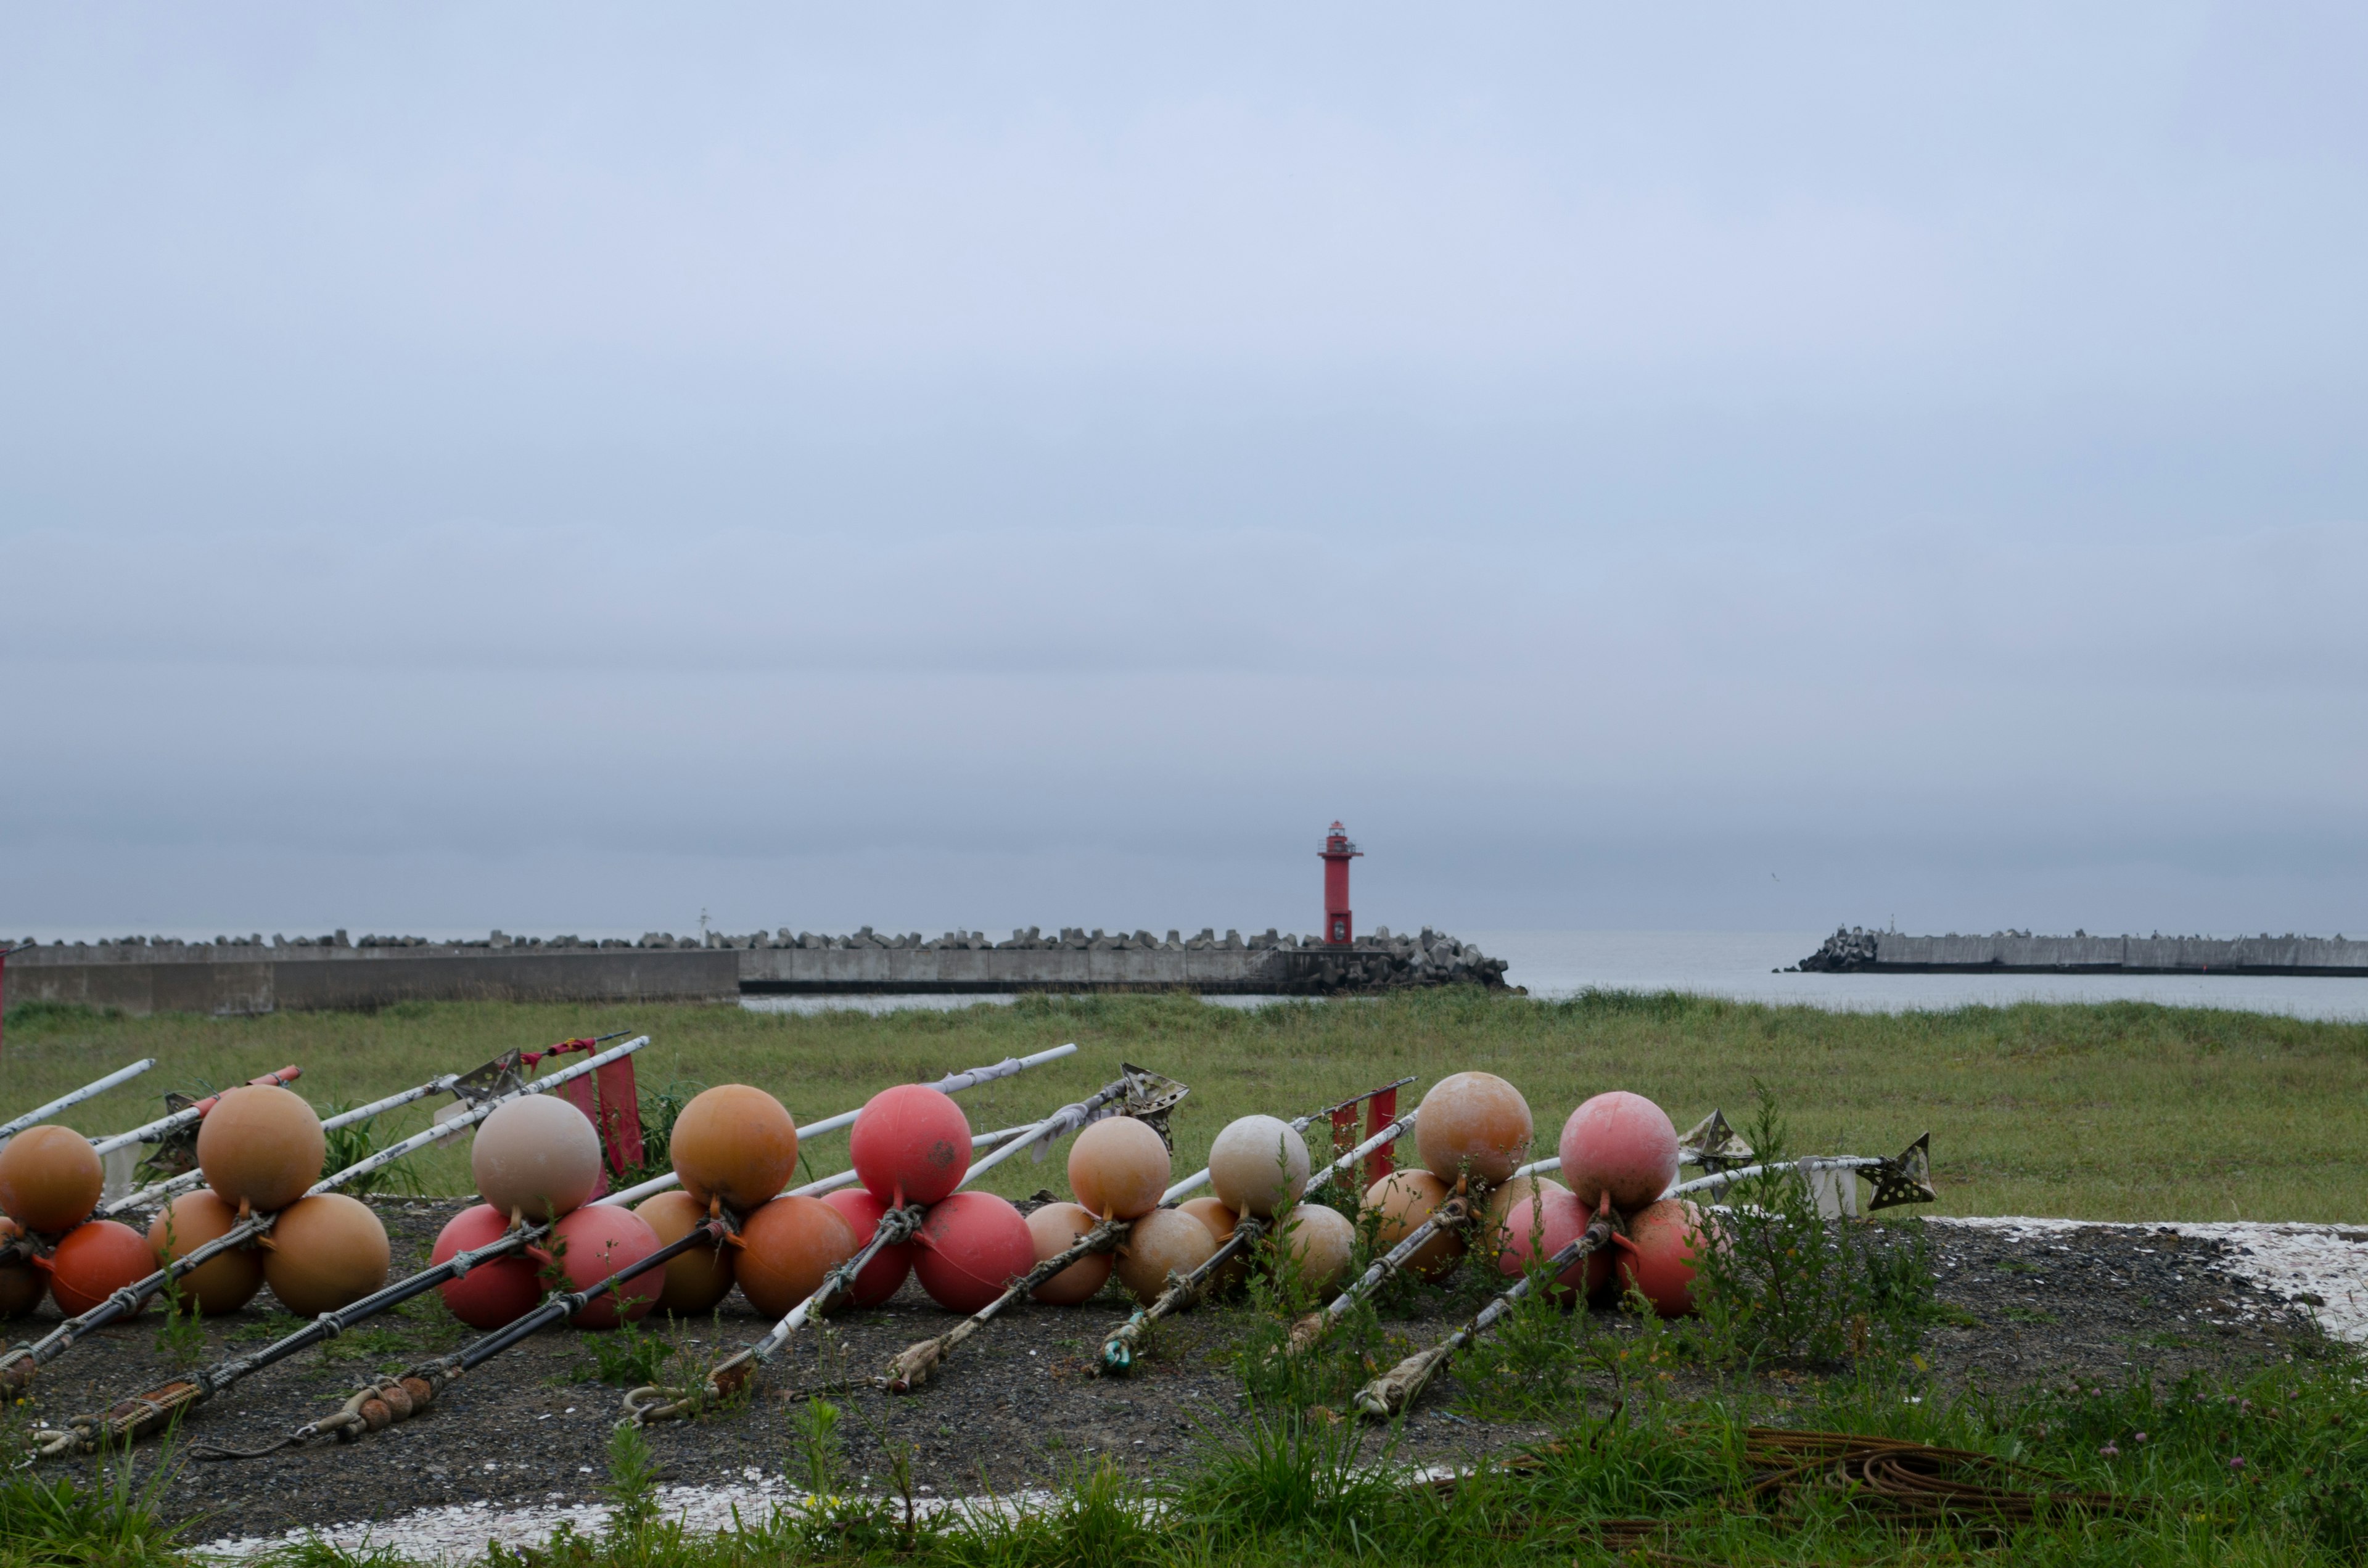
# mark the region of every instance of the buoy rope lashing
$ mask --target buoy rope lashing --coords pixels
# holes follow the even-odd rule
[[[1537,1271],[1527,1271],[1482,1307],[1472,1318],[1436,1346],[1408,1357],[1364,1386],[1354,1395],[1357,1411],[1376,1419],[1389,1419],[1408,1406],[1432,1377],[1455,1353],[1498,1323],[1531,1290],[1534,1278],[1557,1278],[1573,1265],[1611,1244],[1620,1227],[1619,1216],[1605,1193],[1585,1232],[1551,1256]]]
[[[0,1125],[0,1139],[5,1139],[50,1119],[61,1111],[85,1101],[148,1071],[156,1065],[156,1058],[146,1058],[130,1064]]]

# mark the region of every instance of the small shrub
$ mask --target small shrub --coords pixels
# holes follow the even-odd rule
[[[381,1152],[393,1141],[381,1139],[375,1116],[351,1124],[324,1131],[326,1144],[322,1171],[324,1177],[346,1169]],[[425,1195],[425,1187],[407,1156],[346,1182],[339,1190],[359,1199],[381,1191],[416,1197]],[[340,1102],[333,1108],[332,1116],[352,1109],[353,1102]]]

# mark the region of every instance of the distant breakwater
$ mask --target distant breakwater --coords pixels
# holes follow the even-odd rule
[[[1031,926],[998,942],[977,931],[883,936],[868,926],[843,937],[789,931],[688,937],[652,931],[638,940],[513,937],[499,931],[463,942],[406,937],[222,937],[210,943],[134,937],[110,941],[28,945],[8,956],[0,975],[0,1002],[79,1004],[140,1014],[174,1010],[239,1016],[285,1009],[369,1009],[413,1000],[656,1001],[728,1002],[747,994],[1003,994],[1187,991],[1209,994],[1340,995],[1456,983],[1504,988],[1506,962],[1440,931],[1394,936],[1385,926],[1344,946],[1269,930],[1249,937],[1205,927],[1197,937],[1063,928],[1054,936]]]
[[[2231,975],[2368,976],[2368,941],[2293,935],[2220,938],[2193,936],[2040,936],[2011,930],[1982,935],[1915,936],[1852,927],[1839,929],[1795,968],[1809,972],[2224,974]]]

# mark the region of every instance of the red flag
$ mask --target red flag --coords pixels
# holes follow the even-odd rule
[[[598,1122],[610,1170],[619,1174],[640,1165],[645,1157],[632,1056],[628,1056],[603,1065],[597,1072],[600,1115]]]

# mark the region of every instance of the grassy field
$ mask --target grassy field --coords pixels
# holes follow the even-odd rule
[[[804,1120],[854,1107],[877,1088],[1074,1040],[1075,1059],[965,1096],[975,1127],[1023,1121],[1103,1083],[1124,1059],[1182,1078],[1195,1091],[1176,1119],[1178,1171],[1196,1168],[1209,1139],[1229,1118],[1256,1109],[1292,1115],[1389,1077],[1484,1069],[1511,1079],[1531,1100],[1544,1150],[1579,1098],[1615,1086],[1652,1095],[1683,1126],[1717,1106],[1739,1121],[1764,1084],[1804,1149],[1889,1153],[1929,1129],[1941,1212],[2125,1219],[2368,1221],[2368,1027],[2139,1004],[1972,1007],[1942,1013],[1845,1014],[1668,994],[1596,994],[1559,1004],[1463,990],[1235,1011],[1181,996],[1043,997],[950,1012],[757,1014],[733,1007],[410,1004],[370,1014],[129,1017],[20,1006],[7,1020],[0,1070],[0,1114],[13,1113],[144,1054],[161,1065],[65,1119],[89,1132],[119,1130],[154,1114],[163,1090],[225,1085],[293,1061],[306,1069],[300,1086],[316,1105],[359,1101],[520,1046],[632,1027],[655,1037],[640,1059],[643,1087],[741,1081],[767,1086]],[[1010,1194],[1064,1185],[1056,1160],[1010,1163],[991,1184]],[[421,1158],[429,1190],[466,1190],[464,1151]],[[814,1148],[820,1171],[842,1164],[843,1142]],[[392,1118],[393,1132],[426,1125],[426,1111]]]

